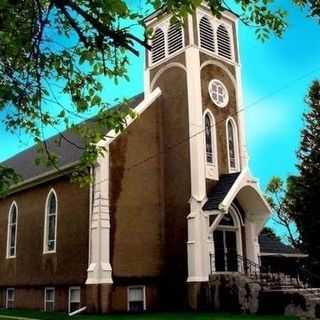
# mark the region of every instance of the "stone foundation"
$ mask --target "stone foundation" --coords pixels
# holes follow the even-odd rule
[[[261,290],[261,286],[259,284],[249,280],[245,275],[234,273],[224,274],[215,274],[210,276],[209,287],[211,298],[211,303],[213,311],[236,312],[240,312],[253,314],[258,312],[259,302],[259,294]]]

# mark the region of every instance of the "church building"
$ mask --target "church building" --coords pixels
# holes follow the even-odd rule
[[[127,128],[122,133],[109,132],[100,144],[106,147],[105,155],[99,158],[91,173],[95,178],[91,187],[82,187],[70,181],[70,175],[81,155],[80,150],[63,140],[58,146],[54,137],[48,140],[49,149],[60,156],[60,172],[35,165],[36,149],[31,147],[2,163],[14,169],[23,176],[23,181],[12,188],[9,195],[0,201],[0,307],[71,312],[85,306],[88,313],[130,312],[192,308],[200,309],[211,275],[217,273],[245,273],[246,261],[259,266],[260,251],[258,237],[271,211],[259,188],[258,181],[250,174],[245,137],[244,108],[242,96],[237,16],[225,10],[220,18],[214,17],[204,4],[193,15],[189,15],[183,24],[172,23],[170,15],[163,10],[155,12],[145,19],[146,26],[154,31],[150,42],[152,50],[146,52],[144,76],[144,92],[131,99],[131,105],[138,117],[128,119]],[[67,138],[80,143],[80,139],[72,132],[66,131]]]

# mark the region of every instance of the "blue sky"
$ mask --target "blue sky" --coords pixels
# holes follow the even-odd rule
[[[272,176],[276,175],[284,178],[289,174],[295,173],[295,152],[299,143],[300,130],[302,126],[302,114],[305,109],[304,98],[308,87],[312,80],[320,77],[320,25],[310,18],[306,18],[304,13],[285,2],[284,6],[289,10],[289,27],[282,39],[274,38],[264,43],[259,42],[255,37],[253,29],[240,24],[239,37],[242,72],[242,78],[246,126],[247,141],[250,158],[250,164],[253,174],[258,177],[263,189]],[[106,82],[106,95],[111,102],[115,98],[133,96],[143,90],[143,48],[139,58],[132,56],[130,58],[131,64],[129,70],[130,82],[123,81],[117,86],[110,82]],[[3,160],[26,148],[31,143],[26,135],[19,138],[4,131],[4,126],[0,124],[0,160]],[[136,29],[135,32],[140,34],[142,30]]]

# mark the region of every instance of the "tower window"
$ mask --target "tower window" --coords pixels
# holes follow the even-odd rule
[[[168,53],[169,55],[177,51],[182,48],[183,48],[183,33],[181,25],[178,23],[174,23],[176,24],[171,24],[168,31]]]
[[[162,29],[158,28],[155,32],[152,41],[152,63],[155,63],[161,60],[165,57],[166,53],[165,52],[165,35]]]
[[[214,31],[210,21],[209,20],[205,15],[204,17],[202,17],[199,24],[200,38],[200,46],[203,48],[208,50],[212,52],[215,52],[215,46]]]
[[[227,137],[228,151],[229,171],[234,172],[239,170],[239,161],[237,137],[237,132],[236,125],[233,119],[230,117],[227,121]]]
[[[54,190],[51,190],[48,195],[46,203],[45,217],[44,240],[44,252],[46,253],[55,252],[56,250],[57,225],[57,198],[56,194]]]
[[[207,112],[205,115],[205,132],[206,152],[206,160],[208,164],[214,164],[215,160],[214,147],[214,130],[215,132],[214,124],[212,120],[212,116]]]
[[[217,29],[217,37],[218,55],[231,60],[232,58],[231,41],[230,36],[228,31],[224,25],[220,24]]]
[[[208,88],[211,99],[215,104],[216,105],[221,108],[225,107],[228,103],[229,101],[229,97],[227,89],[223,83],[220,80],[214,79],[209,82],[209,86]]]
[[[13,258],[16,256],[16,252],[17,232],[17,227],[18,211],[17,206],[15,202],[13,202],[10,208],[8,218],[7,248],[7,258]]]

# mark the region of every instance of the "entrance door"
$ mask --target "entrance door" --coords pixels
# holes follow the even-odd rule
[[[237,248],[236,231],[232,230],[215,230],[214,233],[215,258],[215,268],[216,272],[224,272],[228,271],[230,272],[234,272],[238,271],[237,254]]]

